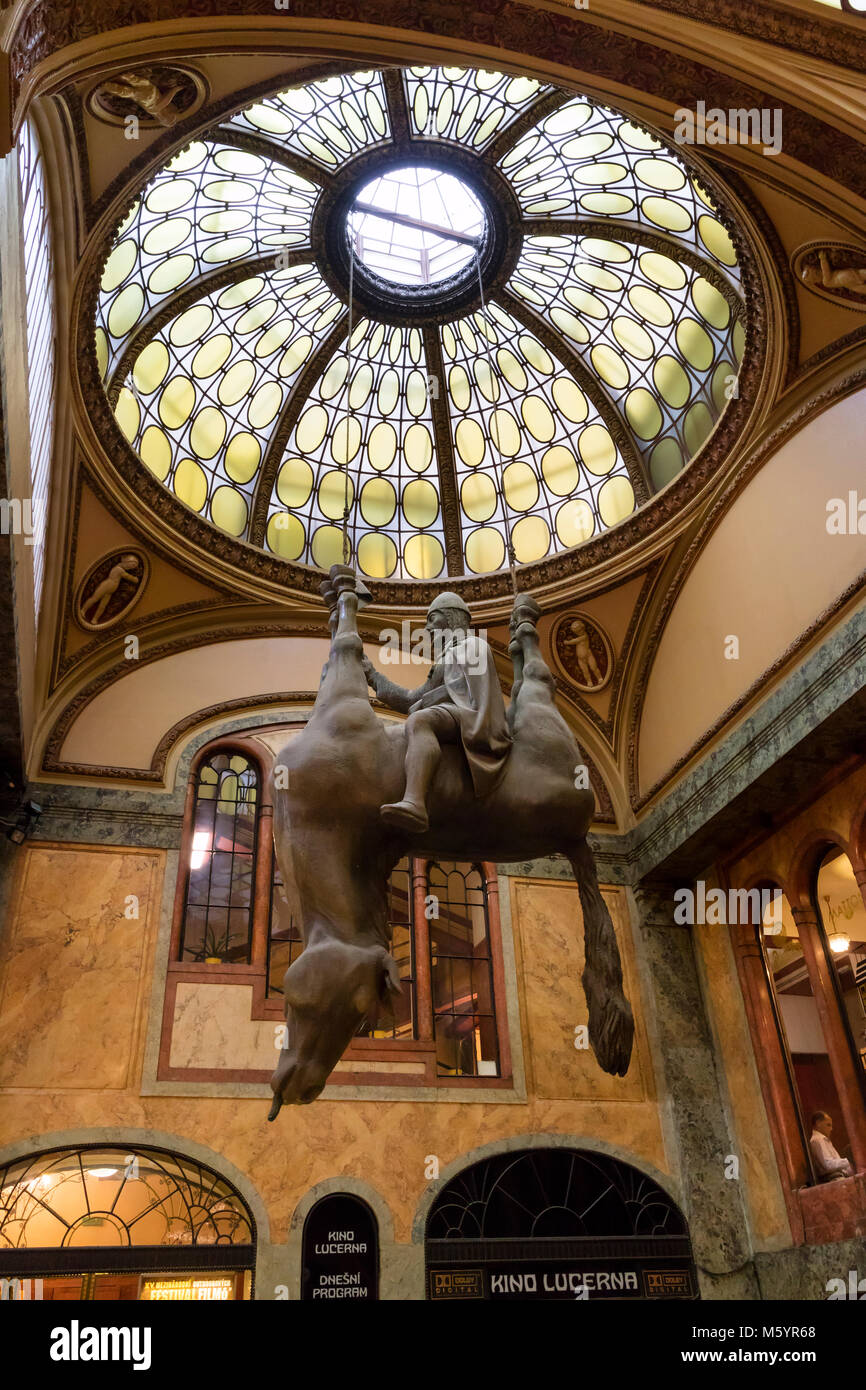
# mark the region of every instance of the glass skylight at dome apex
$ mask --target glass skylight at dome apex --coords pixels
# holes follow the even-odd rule
[[[152,178],[114,236],[101,279],[96,312],[96,357],[121,430],[149,470],[186,506],[225,532],[284,559],[325,569],[342,558],[345,503],[352,560],[368,577],[432,579],[492,572],[507,566],[509,542],[518,565],[539,561],[615,526],[681,470],[705,442],[735,389],[744,338],[744,310],[733,244],[706,192],[677,156],[620,113],[530,79],[471,69],[416,68],[335,76],[258,101],[189,145]]]
[[[433,285],[474,261],[477,245],[484,228],[484,213],[476,197],[460,180],[442,171],[414,166],[386,171],[360,190],[347,223],[355,253],[366,266],[395,283]]]

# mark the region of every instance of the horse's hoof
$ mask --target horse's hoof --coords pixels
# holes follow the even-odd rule
[[[387,805],[380,807],[380,818],[389,826],[410,833],[424,833],[429,827],[429,821],[424,807],[407,800]]]

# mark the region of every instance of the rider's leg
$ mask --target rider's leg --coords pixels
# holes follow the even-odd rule
[[[441,706],[411,713],[407,720],[406,789],[401,802],[386,805],[381,808],[382,817],[386,822],[404,830],[422,832],[428,828],[426,796],[441,755],[441,744],[445,742],[457,742],[458,726],[456,720]]]

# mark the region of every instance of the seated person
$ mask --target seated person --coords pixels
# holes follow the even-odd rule
[[[826,1112],[816,1111],[811,1118],[812,1132],[810,1140],[810,1148],[819,1181],[828,1181],[840,1178],[853,1176],[853,1170],[849,1161],[840,1156],[830,1139],[833,1125],[832,1119]]]

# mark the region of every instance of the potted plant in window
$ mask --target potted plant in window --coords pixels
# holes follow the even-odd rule
[[[213,929],[207,928],[200,948],[196,953],[194,959],[198,962],[213,964],[222,963],[223,957],[228,954],[230,943],[229,933],[227,930],[219,934]]]

